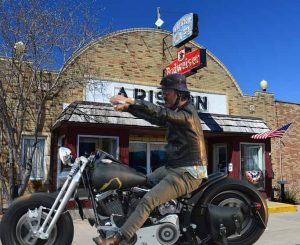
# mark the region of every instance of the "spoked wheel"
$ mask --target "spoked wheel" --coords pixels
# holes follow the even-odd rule
[[[43,244],[47,245],[50,244],[54,244],[55,240],[57,236],[57,226],[55,225],[49,237],[49,239],[45,240],[38,239],[35,235],[35,232],[39,230],[41,224],[40,220],[36,217],[38,214],[37,208],[36,210],[30,210],[21,217],[17,223],[16,230],[16,236],[18,241],[22,244],[34,245],[35,244]],[[41,216],[41,220],[42,222],[46,219],[47,213],[48,212],[43,212]],[[28,217],[31,215],[33,217]],[[50,221],[51,222],[52,218]]]
[[[27,196],[21,197],[14,201],[9,208],[3,217],[1,225],[1,240],[3,244],[30,245],[55,245],[64,244],[68,245],[72,243],[74,231],[73,223],[71,217],[68,213],[63,213],[54,226],[50,234],[48,239],[39,239],[36,235],[47,215],[55,199],[48,194],[40,193]],[[49,222],[46,227],[49,225]]]
[[[233,245],[245,245],[252,244],[257,241],[264,231],[266,229],[262,223],[267,224],[268,218],[268,214],[266,206],[264,200],[260,198],[259,194],[255,187],[246,182],[230,179],[226,179],[213,187],[207,194],[203,203],[206,204],[211,204],[219,206],[234,207],[239,207],[242,209],[244,216],[244,220],[242,224],[242,229],[240,234],[236,234],[228,237],[228,244]],[[253,205],[259,206],[261,208],[254,209]]]

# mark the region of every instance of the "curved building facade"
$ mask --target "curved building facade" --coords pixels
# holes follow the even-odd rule
[[[57,147],[61,145],[69,147],[76,156],[86,152],[93,152],[100,148],[117,156],[125,163],[145,173],[149,173],[164,162],[165,130],[133,116],[128,113],[115,112],[108,103],[111,96],[120,93],[125,93],[129,96],[145,99],[158,104],[162,102],[160,92],[156,89],[163,75],[163,69],[177,57],[177,49],[172,47],[172,33],[158,29],[137,28],[115,32],[95,40],[80,50],[68,61],[65,72],[67,77],[75,77],[80,69],[84,71],[84,83],[80,86],[65,89],[53,105],[50,114],[58,116],[58,112],[62,112],[53,124],[51,144],[51,155],[56,156]],[[202,124],[206,141],[210,173],[217,171],[226,171],[231,177],[245,179],[252,182],[260,190],[270,196],[271,194],[273,173],[271,159],[271,139],[261,140],[250,139],[253,134],[264,132],[276,126],[275,101],[273,94],[262,92],[256,92],[254,96],[244,95],[234,78],[222,62],[207,50],[206,66],[187,78],[188,86],[192,93],[194,103],[199,112],[199,118]],[[52,156],[50,181],[54,189],[60,186],[66,175],[66,171],[56,158]],[[193,50],[204,47],[191,40],[185,45]],[[64,104],[66,108],[62,113]]]

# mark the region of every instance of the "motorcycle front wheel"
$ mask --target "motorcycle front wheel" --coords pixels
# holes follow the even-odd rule
[[[38,230],[45,218],[56,198],[44,193],[37,193],[29,196],[23,196],[15,200],[4,215],[1,224],[1,238],[2,244],[27,245],[31,245],[35,244],[42,245],[58,245],[62,244],[67,245],[72,244],[74,232],[74,228],[71,216],[67,213],[62,213],[47,240],[36,238],[33,231]],[[38,211],[40,207],[42,207],[41,218],[37,217]]]
[[[254,186],[244,181],[241,181],[227,178],[229,179],[227,179],[218,183],[211,188],[210,188],[205,197],[203,203],[206,204],[211,204],[219,206],[234,207],[243,207],[244,215],[244,221],[242,225],[242,229],[240,234],[233,235],[228,238],[228,245],[249,245],[255,243],[259,238],[265,230],[264,225],[267,225],[268,217],[268,212],[267,207],[265,201],[261,198],[259,193]],[[251,208],[256,202],[260,207],[259,209]],[[262,221],[264,224],[263,226]]]

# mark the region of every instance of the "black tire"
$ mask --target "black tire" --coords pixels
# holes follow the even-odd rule
[[[48,194],[44,193],[38,193],[28,196],[23,196],[17,199],[12,203],[7,211],[4,215],[1,224],[1,238],[2,244],[13,245],[24,245],[31,244],[33,236],[29,234],[28,223],[26,219],[28,210],[33,210],[37,209],[41,206],[45,208],[42,213],[42,220],[46,218],[47,212],[51,207],[54,202],[54,198]],[[74,232],[74,228],[72,218],[68,212],[64,212],[58,220],[51,233],[48,240],[38,239],[35,244],[42,244],[67,245],[72,244]],[[29,223],[32,225],[35,225],[34,221]]]
[[[220,206],[239,207],[243,206],[248,207],[254,203],[258,203],[262,206],[259,210],[259,214],[263,221],[265,225],[267,225],[268,219],[268,212],[266,203],[254,186],[247,182],[228,178],[225,180],[218,183],[211,188],[207,191],[203,200],[201,203],[206,204],[212,204]],[[248,209],[243,209],[245,213],[245,219],[242,225],[242,230],[240,235],[235,235],[228,237],[228,245],[248,245],[255,243],[264,232],[265,228],[262,224],[261,220],[259,220],[258,216],[254,214],[251,208],[246,208]]]

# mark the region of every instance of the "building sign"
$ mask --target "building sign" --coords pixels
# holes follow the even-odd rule
[[[105,81],[92,81],[92,86],[87,85],[86,92],[86,101],[92,101],[104,103],[108,103],[111,97],[117,94],[122,94],[126,96],[138,99],[143,99],[148,101],[159,105],[163,105],[164,101],[161,92],[161,90],[156,87],[133,84],[115,82]],[[199,92],[191,91],[193,102],[197,110],[203,112],[221,114],[228,114],[227,101],[227,97],[223,94],[203,93]],[[103,84],[100,86],[102,90],[95,90],[95,83]]]
[[[184,75],[187,76],[194,74],[197,70],[205,66],[206,66],[206,50],[204,49],[197,49],[193,51],[191,51],[185,47],[181,49],[180,49],[177,54],[177,58],[164,69],[164,76],[175,73],[179,73]]]
[[[198,36],[198,15],[193,13],[189,13],[180,18],[176,23],[173,28],[173,47],[179,47],[184,44],[193,39],[193,38]]]

